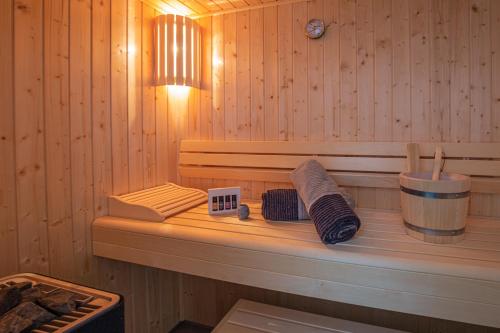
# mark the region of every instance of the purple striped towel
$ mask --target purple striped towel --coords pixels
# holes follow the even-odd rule
[[[309,213],[315,225],[317,231],[321,239],[324,243],[333,244],[350,240],[356,233],[360,226],[360,220],[346,202],[340,194],[330,194],[319,198],[311,207]]]
[[[303,203],[295,189],[274,189],[262,194],[262,214],[265,219],[277,221],[288,221],[310,219]]]

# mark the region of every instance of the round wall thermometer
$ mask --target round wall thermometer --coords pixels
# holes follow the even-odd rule
[[[325,30],[325,25],[323,20],[317,19],[311,19],[306,25],[305,31],[307,36],[310,38],[315,39],[319,38],[324,34]]]

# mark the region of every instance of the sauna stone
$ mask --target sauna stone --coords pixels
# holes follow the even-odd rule
[[[44,294],[42,292],[39,287],[36,286],[25,290],[21,292],[22,300],[22,302],[36,302],[41,298],[42,298]]]
[[[26,302],[19,305],[1,317],[0,318],[0,332],[5,333],[17,333],[26,332],[52,320],[56,318],[56,316],[43,308],[31,302]]]
[[[9,286],[11,287],[4,288],[0,290],[0,316],[7,312],[14,307],[20,303],[22,298],[19,289],[14,286]],[[2,332],[1,329],[0,332]]]
[[[38,300],[38,304],[51,311],[61,315],[64,314],[68,314],[76,309],[77,305],[76,303],[77,297],[76,295],[70,292],[63,290],[55,290],[49,294],[39,299]]]
[[[27,281],[25,282],[21,282],[13,284],[12,286],[16,288],[21,292],[22,292],[28,289],[32,288],[32,282]]]

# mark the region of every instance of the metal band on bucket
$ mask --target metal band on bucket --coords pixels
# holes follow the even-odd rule
[[[433,192],[421,191],[413,189],[408,188],[403,186],[400,186],[401,191],[411,195],[434,199],[456,199],[465,198],[470,196],[470,191],[461,192],[455,193],[443,193]]]
[[[410,223],[405,220],[403,220],[404,224],[407,228],[420,233],[428,235],[439,236],[457,236],[463,234],[465,231],[465,227],[460,229],[451,230],[447,230],[433,229],[417,226]]]

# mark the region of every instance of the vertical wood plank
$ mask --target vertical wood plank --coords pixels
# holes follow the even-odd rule
[[[491,139],[495,142],[500,142],[500,34],[492,32],[500,31],[500,1],[491,1],[491,25],[492,65],[492,102],[491,109],[492,135]],[[498,213],[500,212],[500,208],[496,205]]]
[[[357,108],[357,96],[356,65],[357,61],[356,38],[356,2],[352,0],[341,0],[340,5],[341,34],[340,45],[341,69],[341,132],[341,140],[346,141],[357,141],[357,129],[358,125]]]
[[[411,37],[410,41],[411,53],[411,97],[412,141],[425,141],[429,139],[430,135],[430,83],[429,79],[430,67],[430,56],[429,47],[430,43],[429,36],[430,14],[430,4],[429,0],[415,0],[410,2],[410,17]]]
[[[153,27],[155,14],[153,9],[150,6],[142,5],[142,21],[140,26],[142,30],[142,45],[141,49],[142,57],[142,87],[143,91],[141,103],[142,103],[143,125],[142,133],[143,149],[144,187],[149,188],[157,185],[156,158],[156,129],[155,88],[153,85],[153,72],[154,68],[153,61]]]
[[[265,136],[266,140],[279,140],[279,119],[278,96],[278,67],[277,14],[277,9],[274,5],[273,7],[264,8],[264,94],[265,98],[264,102],[265,118]]]
[[[237,120],[236,135],[238,139],[250,140],[251,135],[251,107],[250,103],[251,95],[250,70],[250,11],[245,11],[236,14],[236,55],[236,78],[237,108]]]
[[[225,134],[224,123],[225,121],[224,116],[224,25],[223,16],[219,15],[212,18],[212,59],[213,63],[212,74],[212,101],[213,123],[213,139],[218,140],[223,140]]]
[[[318,39],[308,39],[308,86],[309,132],[309,139],[312,141],[324,141],[324,135],[324,76],[324,52],[324,41],[323,37]],[[308,3],[308,20],[315,18],[322,20],[324,19],[324,0],[314,0]]]
[[[471,84],[470,100],[471,104],[471,115],[470,119],[471,137],[471,142],[486,142],[491,140],[491,58],[490,13],[490,1],[484,0],[472,0],[470,7],[470,34],[471,38],[470,42]]]
[[[450,106],[451,110],[450,121],[450,140],[453,142],[468,142],[470,139],[470,66],[469,55],[470,39],[469,0],[458,0],[453,2],[450,11],[450,60],[451,64],[450,73]]]
[[[393,63],[392,59],[393,49],[392,22],[393,24],[392,11],[392,0],[374,0],[373,5],[374,33],[375,57],[374,64],[375,68],[374,77],[374,104],[375,119],[374,124],[375,128],[374,141],[391,141],[393,136],[393,106],[392,102],[393,98],[392,92],[393,86],[392,76],[393,70]],[[393,191],[386,189],[376,189],[373,194],[376,208],[387,209],[399,209],[399,191],[396,198]]]
[[[127,1],[123,0],[112,0],[111,5],[111,99],[112,121],[112,154],[113,194],[123,194],[129,191],[129,180],[128,118],[127,75]]]
[[[111,32],[110,28],[111,20],[110,16],[111,12],[110,3],[97,0],[93,0],[92,9],[92,110],[93,130],[92,134],[93,140],[93,162],[94,200],[95,216],[101,216],[107,214],[107,196],[112,193],[112,158],[111,125],[111,65],[110,61],[111,51]]]
[[[329,27],[325,33],[324,40],[324,112],[325,122],[324,126],[325,132],[325,141],[332,141],[337,140],[340,134],[340,39],[339,0],[331,0],[329,1],[324,1],[324,12],[325,22]]]
[[[44,1],[44,69],[45,101],[46,154],[51,157],[46,159],[48,231],[50,272],[52,276],[69,280],[73,278],[74,270],[74,259],[72,251],[67,251],[73,247],[72,228],[72,192],[70,140],[69,65],[69,7],[67,2],[56,0]]]
[[[14,87],[15,93],[15,104],[16,176],[17,216],[19,239],[19,270],[28,271],[45,274],[49,274],[46,197],[45,156],[44,148],[45,142],[43,87],[43,3],[36,0],[16,2],[14,21],[14,71],[16,75]]]
[[[200,139],[200,125],[201,127],[200,120],[200,90],[196,88],[191,88],[193,89],[189,89],[188,104],[188,130],[187,137],[190,139]]]
[[[356,4],[356,27],[357,61],[356,65],[357,85],[357,97],[358,117],[357,136],[360,141],[373,141],[375,132],[374,95],[374,83],[375,79],[374,72],[374,49],[373,4],[373,0],[359,0]]]
[[[210,139],[212,136],[212,72],[212,17],[206,17],[198,20],[201,30],[201,69],[200,106],[200,139]]]
[[[146,272],[148,268],[138,265],[130,264],[131,268],[130,272],[131,276],[131,286],[133,294],[132,297],[133,301],[132,317],[132,325],[134,333],[146,333],[151,331],[151,323],[149,315],[148,307],[150,300],[148,293],[148,287]]]
[[[374,141],[392,141],[392,121],[393,107],[392,102],[393,96],[392,92],[393,86],[392,77],[393,69],[392,54],[393,50],[392,25],[392,0],[375,0],[373,4],[374,24],[375,51],[374,68],[375,72],[374,91]]]
[[[264,54],[263,47],[263,29],[264,25],[263,20],[263,9],[250,10],[250,38],[251,82],[251,136],[252,140],[264,140],[265,125],[264,120],[264,75],[263,58]]]
[[[304,33],[304,28],[307,22],[307,3],[300,2],[293,4],[293,75],[294,81],[292,90],[293,98],[293,141],[307,141],[309,137],[308,128],[309,130],[308,119],[308,101],[307,82],[304,78],[308,75],[307,59],[308,45],[307,38]]]
[[[409,4],[409,0],[392,0],[392,8],[393,18],[392,22],[393,40],[393,68],[392,77],[393,81],[392,98],[393,108],[392,131],[392,139],[395,141],[407,141],[411,140],[411,115],[409,103],[411,99],[410,76],[410,33]]]
[[[127,37],[126,46],[127,68],[128,128],[129,191],[136,191],[144,188],[143,155],[143,124],[142,101],[142,88],[143,84],[142,79],[142,2],[134,0],[128,0],[127,21]]]
[[[237,136],[237,111],[237,75],[236,60],[237,56],[236,51],[236,13],[223,15],[223,24],[224,54],[224,115],[225,121],[224,120],[225,139],[235,139]]]
[[[69,68],[71,84],[70,89],[70,101],[71,119],[70,123],[71,137],[71,154],[73,229],[73,253],[75,264],[78,269],[76,273],[80,281],[90,281],[92,252],[91,235],[90,226],[94,218],[93,195],[93,177],[92,142],[91,87],[91,1],[71,2],[69,15],[71,24],[69,50],[72,58]]]
[[[374,31],[373,0],[358,0],[356,3],[356,45],[357,50],[356,71],[358,120],[357,123],[357,138],[361,141],[374,141],[375,137],[375,113],[374,88],[375,79],[374,56]],[[376,189],[372,188],[358,188],[358,201],[357,203],[359,207],[376,208]]]
[[[169,178],[169,163],[170,158],[168,148],[168,132],[169,127],[168,110],[168,100],[169,98],[167,88],[166,86],[158,86],[155,90],[155,94],[156,98],[155,102],[156,136],[156,179],[157,185],[159,185],[167,183]]]
[[[168,96],[168,101],[167,105],[168,111],[168,162],[167,166],[168,170],[168,180],[175,183],[179,182],[180,178],[178,174],[178,158],[180,143],[183,138],[187,138],[188,130],[189,89],[192,88],[181,86],[167,86]]]
[[[4,85],[0,91],[0,100],[3,110],[0,114],[0,156],[4,157],[0,165],[0,253],[9,253],[9,256],[0,256],[0,275],[4,276],[16,273],[18,270],[18,253],[16,197],[15,136],[14,131],[15,125],[14,120],[15,116],[14,111],[14,79],[13,64],[14,56],[13,52],[14,48],[14,0],[0,1],[0,46],[0,75],[3,79]]]
[[[432,141],[442,142],[450,140],[450,98],[451,94],[450,87],[451,83],[450,76],[450,7],[454,5],[447,0],[440,0],[431,2],[432,7],[431,10],[432,17],[431,22],[432,35],[430,41],[431,45],[431,112],[430,117],[431,127],[429,140]]]
[[[279,140],[287,141],[293,138],[293,88],[293,4],[278,6],[278,34],[279,82]]]

